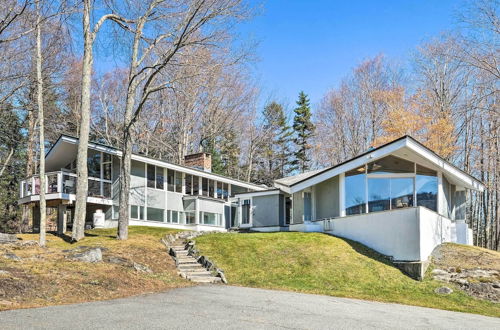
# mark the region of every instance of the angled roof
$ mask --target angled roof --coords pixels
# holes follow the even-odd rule
[[[434,152],[410,136],[406,135],[397,139],[361,154],[336,165],[322,169],[308,172],[275,181],[275,186],[289,193],[296,192],[340,174],[393,153],[403,150],[414,153],[415,155],[424,159],[430,165],[440,170],[448,176],[453,178],[467,188],[480,191],[484,190],[484,186],[479,180],[450,163],[442,158]]]
[[[255,184],[247,182],[221,175],[201,170],[194,168],[176,164],[142,155],[133,152],[132,156],[132,160],[141,161],[146,163],[179,171],[185,172],[185,173],[216,180],[221,182],[225,182],[247,188],[259,191],[269,189],[267,186]],[[61,134],[58,139],[47,153],[46,158],[48,161],[52,156],[52,158],[61,156],[57,152],[57,148],[63,143],[67,143],[77,145],[79,140],[77,137],[65,134]],[[92,149],[109,153],[121,157],[122,153],[121,150],[115,147],[95,142],[89,142],[89,148]]]
[[[314,170],[302,173],[296,175],[283,178],[275,180],[275,182],[281,184],[281,185],[290,186],[294,184],[302,181],[318,173],[323,171],[325,169],[317,169],[319,170]]]

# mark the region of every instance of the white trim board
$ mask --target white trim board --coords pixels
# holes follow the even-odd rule
[[[410,151],[425,158],[445,174],[450,176],[463,184],[466,188],[480,191],[484,191],[484,185],[469,175],[463,172],[418,143],[407,137],[404,138],[388,144],[338,166],[332,168],[296,184],[290,186],[286,186],[279,184],[275,184],[275,186],[290,194],[303,190],[343,173],[389,155],[405,147]]]

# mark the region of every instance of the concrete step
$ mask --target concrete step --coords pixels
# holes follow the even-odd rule
[[[187,278],[193,282],[200,283],[219,283],[221,282],[221,278],[211,276],[213,277],[189,277]]]
[[[176,253],[179,254],[187,255],[188,253],[188,251],[186,250],[175,250]]]
[[[205,271],[207,272],[185,272],[186,276],[189,277],[213,277],[213,274],[211,272]]]
[[[199,264],[185,264],[183,265],[179,265],[178,268],[181,271],[186,271],[196,269],[205,269],[204,267]]]
[[[184,265],[195,264],[199,264],[196,260],[192,259],[193,260],[178,260],[177,263],[179,265]]]

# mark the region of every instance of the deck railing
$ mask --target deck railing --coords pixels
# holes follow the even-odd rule
[[[66,171],[56,171],[52,172],[46,173],[46,186],[45,190],[46,194],[62,193],[63,194],[76,194],[77,175],[74,173]],[[88,178],[88,196],[107,198],[111,198],[111,181],[95,178]],[[24,198],[26,197],[40,194],[40,177],[38,174],[21,181],[20,190],[20,198]]]

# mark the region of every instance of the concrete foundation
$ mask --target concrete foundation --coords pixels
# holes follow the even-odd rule
[[[405,261],[393,261],[394,265],[399,269],[412,278],[419,281],[422,281],[425,275],[425,273],[430,263],[429,261],[415,261],[411,262]]]

